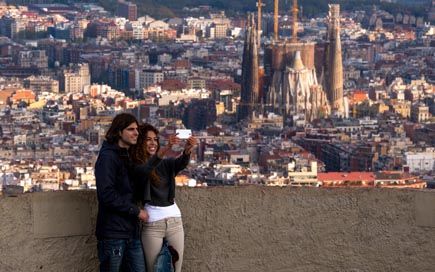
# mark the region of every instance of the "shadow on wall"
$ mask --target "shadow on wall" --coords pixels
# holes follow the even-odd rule
[[[432,271],[435,266],[434,252],[435,242],[435,192],[427,190],[363,189],[287,188],[249,186],[245,187],[178,188],[177,201],[182,211],[186,235],[185,259],[183,271],[424,271]],[[15,197],[0,197],[0,271],[96,271],[98,266],[94,233],[97,205],[95,191],[72,191],[26,194]]]

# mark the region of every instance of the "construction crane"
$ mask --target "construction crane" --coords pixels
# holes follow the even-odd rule
[[[258,46],[260,46],[261,37],[262,25],[262,7],[266,5],[261,1],[263,0],[258,0],[257,4],[258,14],[257,28],[258,32]]]
[[[291,41],[293,42],[297,42],[297,38],[298,24],[298,14],[299,10],[298,7],[297,0],[293,0],[292,14],[293,18],[292,29],[292,36]]]
[[[278,24],[279,5],[279,0],[274,0],[274,39],[277,40],[278,40],[279,35],[278,32],[279,31]]]

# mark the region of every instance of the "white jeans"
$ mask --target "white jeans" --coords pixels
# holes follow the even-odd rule
[[[155,261],[161,249],[163,242],[163,237],[167,240],[169,245],[173,247],[179,254],[179,260],[175,264],[175,272],[181,272],[182,263],[183,259],[184,245],[184,231],[181,217],[172,217],[153,222],[144,223],[141,235],[142,243],[145,255],[146,263],[148,272],[152,272]]]

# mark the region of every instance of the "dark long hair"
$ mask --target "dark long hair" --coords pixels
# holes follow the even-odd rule
[[[158,137],[159,131],[155,127],[149,124],[145,123],[146,124],[139,125],[138,129],[139,133],[137,144],[129,148],[130,157],[134,163],[139,164],[145,164],[151,156],[146,151],[146,143],[147,133],[150,131],[154,132]],[[157,186],[160,181],[160,179],[155,169],[151,172],[149,177],[152,183]],[[158,140],[157,142],[158,144],[156,153],[160,148],[160,144]]]
[[[120,137],[120,132],[123,132],[122,131],[133,123],[139,124],[136,118],[131,114],[127,113],[122,113],[117,115],[116,115],[112,122],[110,127],[107,132],[105,136],[107,142],[111,144],[117,143],[119,141]]]

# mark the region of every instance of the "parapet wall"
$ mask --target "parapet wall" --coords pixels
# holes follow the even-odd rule
[[[184,271],[382,271],[435,271],[435,191],[383,189],[376,188],[365,189],[286,188],[250,186],[248,187],[180,188],[177,192],[177,202],[182,210],[186,237]],[[96,241],[93,234],[97,208],[95,191],[76,191],[25,194],[17,197],[0,197],[0,271],[97,271]]]

